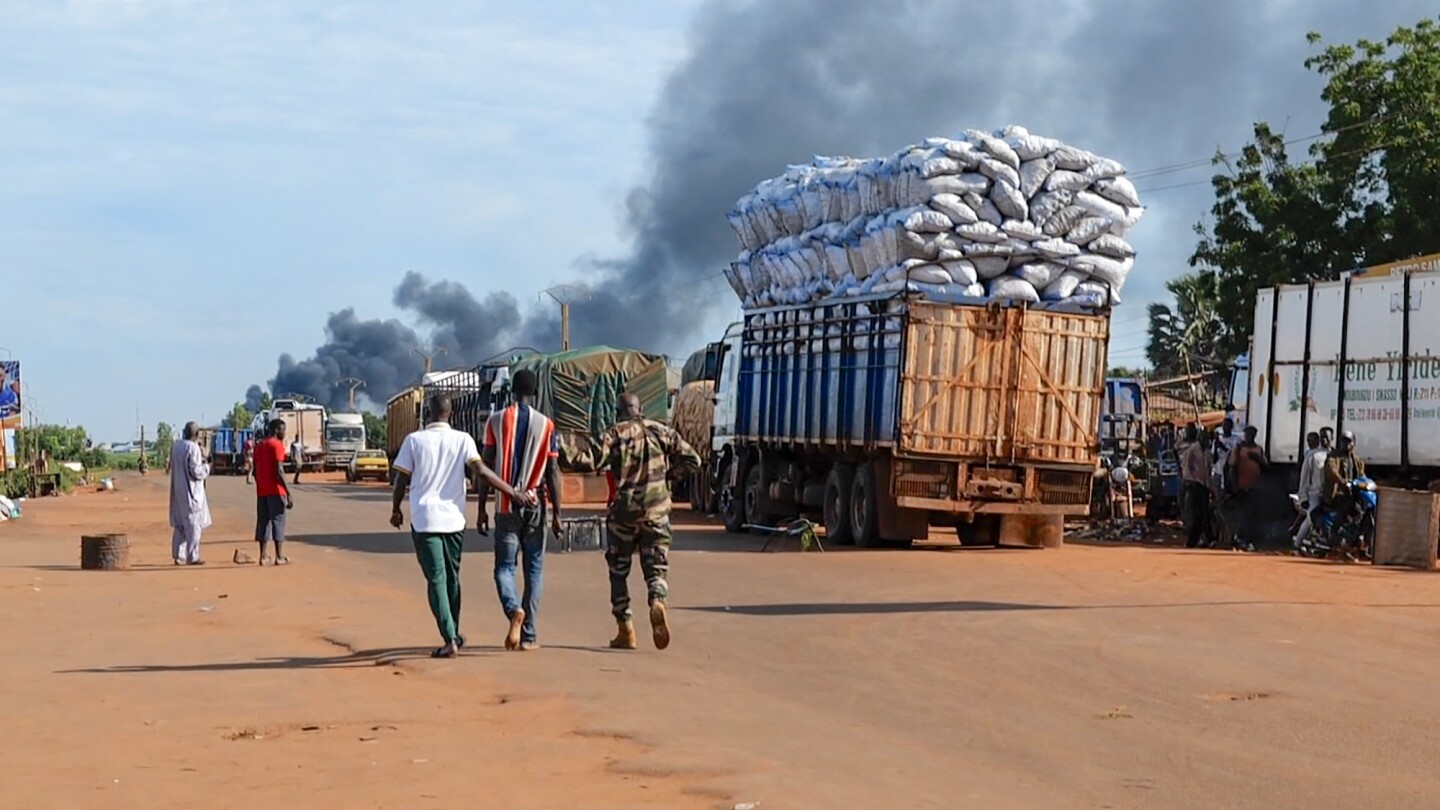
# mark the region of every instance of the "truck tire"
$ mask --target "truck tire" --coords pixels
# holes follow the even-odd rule
[[[735,534],[744,533],[748,518],[745,509],[745,501],[743,483],[743,479],[741,485],[730,488],[728,502],[724,511],[724,524],[727,532]],[[729,469],[723,469],[721,475],[723,480],[728,475]]]
[[[885,545],[879,533],[878,518],[878,493],[874,468],[872,464],[867,463],[859,466],[855,473],[851,489],[849,514],[850,518],[850,530],[855,545],[864,548],[877,548]]]
[[[828,542],[839,545],[853,545],[855,541],[850,521],[852,492],[854,484],[855,473],[851,465],[835,464],[827,476],[825,492],[822,505],[823,521]]]
[[[753,524],[767,526],[771,524],[771,517],[765,514],[761,506],[765,498],[763,473],[761,464],[754,464],[747,472],[742,500],[744,505],[743,509],[748,523]]]

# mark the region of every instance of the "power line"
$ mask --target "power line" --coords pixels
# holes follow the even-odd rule
[[[1237,152],[1221,152],[1209,158],[1197,159],[1126,173],[1132,179],[1146,179],[1167,174],[1191,170],[1213,165],[1218,161],[1228,160],[1237,156],[1241,153]],[[1374,116],[1365,120],[1329,131],[1325,131],[1282,141],[1283,147],[1315,140],[1329,136],[1336,135],[1373,124],[1399,114],[1398,109],[1390,112]]]

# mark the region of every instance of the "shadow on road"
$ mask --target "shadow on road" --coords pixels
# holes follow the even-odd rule
[[[1440,603],[1406,603],[1354,604],[1320,601],[1286,601],[1239,600],[1200,602],[1102,605],[1055,605],[974,601],[899,602],[891,603],[814,603],[681,607],[680,610],[767,617],[788,616],[923,613],[967,612],[1062,611],[1127,610],[1264,606],[1303,606],[1393,608],[1440,608]]]
[[[103,674],[212,672],[354,668],[390,665],[409,660],[429,659],[431,650],[427,648],[406,647],[365,650],[337,656],[265,658],[252,661],[175,665],[132,665],[60,670],[56,674]],[[490,654],[483,651],[470,651],[468,647],[460,657],[484,657]]]

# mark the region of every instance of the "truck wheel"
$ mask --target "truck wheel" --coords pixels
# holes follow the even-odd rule
[[[704,479],[703,471],[696,471],[689,476],[690,500],[692,510],[700,514],[705,514],[706,498],[708,491],[707,483]]]
[[[827,477],[825,492],[822,505],[824,525],[828,541],[838,545],[853,545],[855,541],[850,521],[852,492],[855,476],[854,469],[848,465],[838,464],[833,466]]]
[[[855,473],[850,493],[850,529],[855,545],[865,548],[875,548],[883,545],[878,526],[878,494],[876,484],[876,478],[873,465],[867,463],[859,466]]]
[[[755,464],[748,470],[743,496],[745,514],[749,523],[768,526],[772,519],[762,511],[761,507],[764,497],[764,483],[760,464]]]
[[[724,524],[727,532],[735,534],[743,533],[748,519],[745,509],[745,498],[743,488],[739,487],[730,487],[728,491],[728,500],[725,504],[724,515]],[[726,469],[722,475],[722,479],[729,473]]]

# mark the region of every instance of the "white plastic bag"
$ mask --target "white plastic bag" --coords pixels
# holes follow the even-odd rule
[[[1046,181],[1055,170],[1054,163],[1047,157],[1039,157],[1024,161],[1019,169],[1020,177],[1020,189],[1027,200],[1033,197],[1046,185]]]
[[[1086,246],[1103,234],[1107,233],[1111,225],[1111,221],[1102,217],[1086,216],[1067,232],[1064,237],[1067,242],[1079,246]]]
[[[1079,247],[1067,241],[1055,238],[1050,238],[1032,243],[1034,250],[1040,255],[1048,259],[1057,260],[1078,256],[1081,252]]]
[[[1055,214],[1070,205],[1074,197],[1073,193],[1061,191],[1038,193],[1031,201],[1029,207],[1031,220],[1038,223],[1044,223]]]
[[[1025,281],[1010,275],[1002,275],[989,282],[988,291],[991,298],[1000,300],[1019,301],[1030,303],[1038,303],[1040,299],[1035,287]]]
[[[956,225],[972,224],[978,221],[978,216],[975,211],[965,204],[961,197],[955,194],[946,193],[937,195],[929,201],[929,207],[943,214]]]
[[[1018,169],[1020,162],[1020,157],[1012,147],[1002,139],[974,130],[966,131],[967,137],[989,156],[1013,169]]]
[[[1134,262],[1133,258],[1119,259],[1092,254],[1071,258],[1067,263],[1070,268],[1078,271],[1085,272],[1094,280],[1106,283],[1117,293],[1123,287]]]
[[[1085,150],[1067,145],[1063,145],[1054,150],[1050,155],[1059,169],[1082,172],[1088,169],[1099,160],[1098,156]]]
[[[990,198],[1001,214],[1010,219],[1025,219],[1029,216],[1029,212],[1026,198],[1016,184],[1012,184],[1008,179],[997,179],[991,191]]]
[[[916,212],[907,217],[904,223],[904,229],[919,233],[939,233],[951,231],[957,224],[944,214],[932,209],[925,209]]]
[[[978,169],[981,174],[993,180],[1006,179],[1012,186],[1019,187],[1020,181],[1018,169],[990,155],[986,155],[981,159]]]
[[[974,267],[978,278],[982,280],[992,279],[1005,273],[1009,265],[1009,258],[1003,257],[980,257],[969,260]]]
[[[1128,207],[1137,207],[1140,203],[1138,193],[1134,185],[1127,177],[1121,176],[1095,181],[1094,190],[1102,197]]]
[[[1068,233],[1088,215],[1088,211],[1081,207],[1072,205],[1064,208],[1057,212],[1045,221],[1042,230],[1045,235],[1055,237],[1063,237]]]
[[[1043,290],[1042,297],[1047,301],[1058,301],[1067,299],[1073,294],[1077,286],[1088,278],[1086,274],[1073,269],[1067,269],[1058,276],[1048,285]]]
[[[1010,269],[1010,274],[1030,284],[1037,290],[1045,288],[1067,270],[1064,266],[1051,262],[1032,262]]]
[[[1135,251],[1128,241],[1121,237],[1106,233],[1089,243],[1087,247],[1090,252],[1118,259],[1125,259],[1135,256]]]
[[[971,224],[956,226],[953,232],[962,239],[973,242],[990,243],[1003,243],[1009,238],[995,225],[988,222],[979,222]]]
[[[1046,191],[1063,191],[1078,192],[1086,189],[1091,185],[1091,181],[1082,174],[1073,171],[1057,169],[1050,174],[1045,184]]]
[[[973,284],[978,280],[977,271],[973,263],[967,260],[945,261],[942,266],[955,283],[966,286]]]
[[[1022,161],[1028,161],[1047,156],[1062,145],[1060,141],[1031,134],[1020,136],[1008,136],[1006,141],[1017,154]]]
[[[1008,220],[1001,224],[1002,231],[1013,238],[1031,242],[1042,239],[1046,236],[1041,229],[1029,220]]]
[[[1085,208],[1095,216],[1101,217],[1112,222],[1119,222],[1127,219],[1127,210],[1122,206],[1090,191],[1083,191],[1076,194],[1075,199],[1075,204]]]

